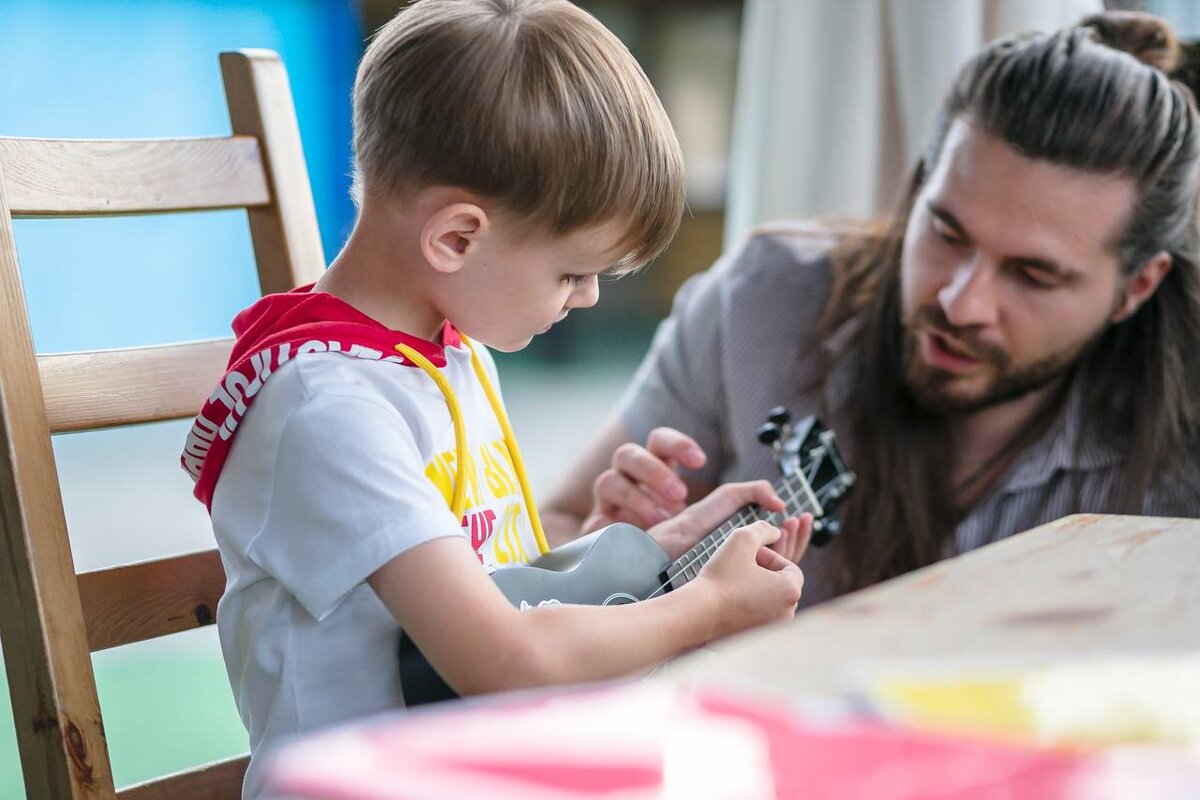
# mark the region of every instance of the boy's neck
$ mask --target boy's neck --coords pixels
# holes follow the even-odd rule
[[[398,220],[385,209],[365,202],[349,239],[313,289],[332,294],[385,326],[420,338],[439,343],[445,318],[429,299],[424,289],[421,255],[411,245],[417,238],[405,229],[404,219]]]

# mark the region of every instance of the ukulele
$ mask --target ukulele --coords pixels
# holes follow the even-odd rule
[[[758,431],[759,441],[772,447],[781,476],[774,488],[787,507],[781,512],[767,512],[755,505],[746,506],[673,562],[649,534],[625,522],[609,525],[546,553],[530,563],[497,569],[491,577],[509,600],[522,611],[544,605],[569,604],[610,605],[638,602],[669,592],[692,580],[733,530],[760,519],[778,525],[786,518],[810,512],[814,518],[811,544],[819,547],[828,544],[840,530],[841,522],[834,512],[855,481],[854,473],[846,468],[837,447],[835,434],[812,415],[793,425],[786,409],[778,407],[769,411],[768,420]],[[407,707],[459,697],[428,662],[414,642],[401,631],[399,647],[399,661],[402,693]]]

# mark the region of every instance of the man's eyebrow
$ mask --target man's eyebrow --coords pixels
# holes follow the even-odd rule
[[[1032,268],[1050,274],[1064,281],[1075,280],[1081,276],[1080,272],[1051,260],[1040,258],[1019,256],[1008,259],[1009,262],[1020,266]]]
[[[1059,263],[1051,259],[1032,256],[1011,256],[1004,259],[1010,263],[1039,270],[1064,280],[1074,280],[1082,275],[1079,271]],[[962,225],[952,213],[930,202],[928,206],[929,212],[954,231],[956,236],[966,241],[970,241],[970,237]]]

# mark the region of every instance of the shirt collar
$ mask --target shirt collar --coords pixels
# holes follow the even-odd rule
[[[1094,427],[1086,425],[1086,401],[1090,381],[1085,367],[1080,366],[1072,377],[1066,398],[1055,420],[1041,438],[1019,456],[1001,490],[1006,493],[1035,487],[1043,484],[1057,472],[1086,472],[1110,467],[1122,461],[1122,453],[1112,442],[1103,438]]]

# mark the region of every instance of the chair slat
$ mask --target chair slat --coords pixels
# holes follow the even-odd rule
[[[122,789],[116,795],[121,800],[240,800],[242,783],[249,760],[248,756],[242,756],[189,770]]]
[[[251,136],[226,137],[167,140],[61,140],[0,138],[0,160],[3,164],[9,205],[13,216],[103,215],[168,212],[262,206],[271,202],[258,140]]]
[[[81,611],[65,518],[45,416],[5,190],[4,169],[0,163],[0,630],[27,796],[79,799],[104,797],[104,789],[111,786],[111,772]]]
[[[112,351],[35,355],[11,222],[12,216],[91,216],[247,208],[260,286],[267,292],[285,291],[320,278],[324,268],[320,235],[285,70],[277,56],[264,50],[222,54],[221,61],[233,136],[207,139],[94,141],[0,138],[0,615],[0,626],[25,785],[29,797],[113,800],[115,793],[90,652],[210,623],[226,581],[218,553],[212,551],[77,575],[74,569],[50,433],[188,417],[200,408],[228,361],[231,339]],[[118,795],[135,800],[170,798],[238,799],[248,759],[243,757],[127,788]]]
[[[92,652],[212,624],[215,620],[217,604],[225,588],[225,576],[218,550],[210,550],[78,574],[78,583],[89,648]]]
[[[42,355],[37,357],[50,429],[56,433],[189,417],[197,412],[222,374],[232,347],[232,338],[174,345]]]
[[[266,208],[248,208],[248,218],[257,261],[261,289],[264,294],[286,291],[319,280],[326,266],[316,214],[286,70],[277,55],[267,50],[248,49],[219,55],[233,133],[255,137],[260,141],[274,202]]]

